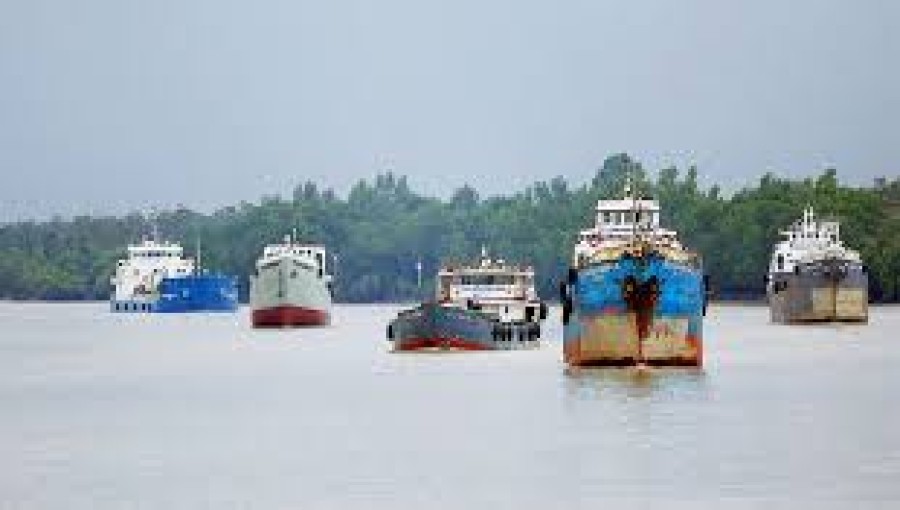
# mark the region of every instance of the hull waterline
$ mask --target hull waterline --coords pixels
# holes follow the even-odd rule
[[[388,325],[387,336],[392,343],[394,352],[403,352],[437,350],[476,351],[517,349],[537,346],[541,330],[534,324],[501,324],[489,314],[431,303],[424,303],[416,307],[402,312]]]
[[[794,324],[828,322],[866,323],[868,319],[868,277],[861,264],[843,264],[838,261],[829,261],[812,265],[804,265],[795,272],[773,274],[769,287],[769,300],[770,314],[772,322],[784,324]]]
[[[276,306],[276,307],[256,309],[252,311],[252,323],[254,327],[263,328],[281,328],[290,327],[323,326],[330,324],[330,315],[327,311],[295,306]]]

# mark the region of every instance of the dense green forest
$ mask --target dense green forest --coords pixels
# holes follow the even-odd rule
[[[272,196],[203,214],[183,208],[158,213],[157,224],[164,238],[181,242],[189,252],[202,239],[204,267],[241,276],[242,295],[246,295],[247,276],[263,246],[296,229],[302,239],[324,243],[336,254],[336,300],[353,302],[409,300],[429,290],[416,288],[416,260],[422,260],[426,276],[434,273],[442,260],[476,256],[482,245],[508,259],[532,262],[538,271],[540,293],[547,298],[555,297],[556,282],[564,272],[577,231],[592,224],[596,199],[619,196],[629,173],[645,195],[652,195],[662,203],[664,224],[679,231],[684,243],[702,253],[718,298],[761,297],[770,248],[778,238],[778,231],[800,216],[803,207],[811,203],[819,213],[841,220],[844,242],[860,251],[870,270],[872,299],[897,302],[900,290],[900,179],[880,179],[867,189],[841,185],[831,168],[814,178],[788,181],[766,173],[757,184],[725,196],[718,186],[699,187],[696,169],[663,168],[652,175],[626,154],[608,157],[590,182],[573,188],[563,177],[537,183],[515,194],[482,198],[472,187],[459,188],[446,200],[422,196],[410,190],[406,178],[388,173],[356,184],[345,199],[308,181],[297,186],[290,197]],[[43,222],[20,222],[0,226],[0,299],[105,299],[109,293],[109,276],[125,247],[150,231],[144,216],[136,213],[123,217],[81,217]]]

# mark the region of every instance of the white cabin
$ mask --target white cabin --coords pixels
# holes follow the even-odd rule
[[[859,253],[845,246],[840,238],[840,224],[835,221],[817,221],[812,207],[807,207],[804,211],[801,219],[793,223],[789,229],[779,232],[785,238],[777,243],[774,248],[769,269],[769,274],[793,272],[798,264],[806,263],[827,258],[838,258],[854,262],[862,262]]]
[[[679,250],[683,250],[676,231],[663,228],[660,224],[660,205],[654,200],[635,197],[627,185],[622,199],[608,200],[599,200],[596,207],[595,226],[580,231],[575,248],[575,257],[576,261],[591,257],[596,252],[604,248],[613,248],[629,245],[638,240],[648,241],[660,246],[665,246]]]
[[[330,282],[332,277],[327,273],[326,260],[326,249],[322,245],[298,243],[292,236],[287,235],[281,244],[266,245],[262,254],[256,262],[257,270],[273,265],[285,259],[291,259],[300,267],[316,273],[317,277]]]
[[[538,322],[540,318],[540,303],[535,288],[535,273],[533,267],[509,264],[502,259],[491,259],[488,255],[486,249],[482,247],[482,254],[476,265],[446,265],[438,272],[437,301],[446,305],[480,310],[497,315],[501,322]]]
[[[195,267],[194,260],[183,257],[183,249],[179,244],[159,241],[152,239],[144,239],[140,244],[127,246],[128,257],[118,260],[115,273],[110,282],[114,286],[113,295],[113,300],[117,302],[124,301],[132,301],[147,302],[155,300],[157,296],[157,287],[163,278],[188,276],[194,273]]]

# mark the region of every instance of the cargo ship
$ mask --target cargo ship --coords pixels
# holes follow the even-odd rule
[[[110,302],[111,311],[116,312],[177,313],[184,312],[233,312],[237,309],[238,297],[236,277],[207,272],[199,268],[193,259],[185,257],[183,248],[178,244],[159,240],[155,230],[153,236],[143,239],[141,243],[127,246],[127,258],[119,259],[111,282],[113,289]]]
[[[580,231],[567,277],[560,285],[564,331],[564,361],[571,366],[703,366],[702,331],[708,296],[708,279],[704,276],[701,257],[682,245],[676,232],[660,226],[660,208],[656,200],[640,198],[633,194],[628,185],[621,200],[598,200],[594,227]]]
[[[331,321],[332,295],[332,277],[326,270],[326,247],[315,244],[303,244],[298,242],[295,235],[287,235],[281,243],[266,246],[255,264],[255,271],[250,278],[250,300],[252,326],[262,328],[269,327],[273,328],[329,325]]]
[[[538,346],[541,335],[541,322],[547,317],[547,306],[538,299],[534,285],[535,273],[532,267],[512,264],[500,259],[491,259],[483,248],[481,256],[475,263],[459,265],[449,264],[443,266],[438,272],[435,299],[399,313],[387,328],[387,339],[392,342],[394,351],[445,350],[506,350]]]
[[[775,323],[796,323],[833,321],[868,322],[868,279],[867,270],[858,252],[845,246],[840,237],[840,224],[835,221],[817,221],[813,209],[807,206],[801,219],[793,223],[789,229],[780,232],[785,238],[774,246],[767,278],[767,290],[771,319]]]

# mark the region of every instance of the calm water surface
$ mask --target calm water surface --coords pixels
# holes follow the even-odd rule
[[[656,369],[644,374],[622,369],[567,372],[561,363],[558,313],[546,328],[550,341],[536,351],[447,354],[390,354],[382,336],[397,306],[341,306],[330,329],[255,332],[249,328],[246,308],[236,315],[150,316],[108,314],[105,304],[0,304],[0,508],[565,508],[713,506],[722,501],[739,506],[777,505],[897,508],[900,503],[900,308],[874,308],[869,326],[773,326],[764,307],[713,306],[706,324],[706,368],[702,371]]]

